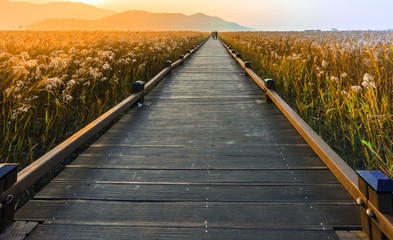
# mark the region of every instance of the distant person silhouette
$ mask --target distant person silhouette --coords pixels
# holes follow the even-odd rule
[[[216,31],[214,32],[215,38],[216,40],[218,37],[218,32]]]

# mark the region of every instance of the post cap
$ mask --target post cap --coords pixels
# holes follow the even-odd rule
[[[275,90],[275,81],[272,79],[264,79],[265,85],[267,89]]]
[[[375,191],[380,192],[393,192],[393,181],[381,171],[374,171],[360,170],[356,170],[357,174],[369,184]]]
[[[19,166],[18,164],[0,164],[0,178],[2,178],[9,173]]]
[[[232,50],[232,53],[235,54],[237,52],[234,50]]]
[[[168,61],[165,62],[165,67],[168,68],[166,67],[171,67],[172,63],[172,62],[168,60]]]
[[[237,53],[236,56],[237,58],[241,58],[241,54],[239,53]]]
[[[244,63],[246,68],[251,68],[251,62],[247,61]]]
[[[187,53],[190,53],[191,51],[192,50],[187,50]]]
[[[184,59],[184,55],[179,55],[179,59]]]
[[[137,86],[143,85],[146,83],[143,81],[137,81],[133,83],[132,84],[132,85]]]

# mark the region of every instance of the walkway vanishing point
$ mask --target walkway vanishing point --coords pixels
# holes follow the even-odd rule
[[[82,154],[32,200],[16,213],[15,219],[22,221],[36,221],[40,223],[27,239],[241,239],[339,239],[336,230],[361,229],[359,208],[339,182],[281,113],[275,105],[263,103],[263,92],[231,57],[219,41],[210,39],[186,62],[161,81],[145,98],[145,103],[143,107],[133,109]]]

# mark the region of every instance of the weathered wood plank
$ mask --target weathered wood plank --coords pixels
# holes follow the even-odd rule
[[[341,185],[337,184],[326,185],[298,186],[277,185],[265,186],[254,186],[246,185],[242,186],[230,185],[209,184],[193,185],[177,185],[169,184],[165,185],[153,184],[94,184],[74,182],[52,182],[36,196],[36,199],[81,199],[129,201],[183,201],[206,202],[206,198],[210,202],[238,202],[242,201],[249,202],[277,202],[286,203],[291,202],[348,204],[349,195]]]
[[[239,146],[235,145],[222,147],[223,146],[207,146],[171,145],[170,144],[163,146],[146,146],[124,145],[101,145],[99,146],[93,145],[84,152],[87,154],[93,153],[108,154],[115,156],[131,154],[151,156],[152,155],[180,155],[192,155],[199,152],[205,152],[214,155],[224,154],[228,156],[256,156],[269,154],[294,155],[301,155],[305,156],[310,155],[315,155],[314,151],[309,146],[290,146],[264,147],[263,145],[255,146]]]
[[[243,240],[262,239],[286,240],[295,239],[324,239],[339,240],[333,230],[314,230],[310,231],[304,230],[290,230],[286,229],[278,230],[251,229],[231,228],[176,228],[142,227],[111,226],[103,225],[81,225],[49,224],[39,225],[39,228],[25,240],[50,240],[54,239],[61,240],[83,240],[100,239],[104,240],[109,239],[171,239],[175,240],[192,239],[190,240],[213,239]]]
[[[227,137],[223,137],[217,136],[216,137],[202,136],[199,138],[195,138],[191,136],[180,136],[177,138],[170,137],[155,133],[149,134],[134,134],[127,136],[115,134],[108,134],[104,137],[102,137],[96,141],[97,145],[120,143],[126,144],[145,145],[163,145],[163,143],[169,143],[177,145],[185,144],[202,145],[207,140],[211,140],[216,145],[244,145],[251,144],[254,146],[270,146],[268,145],[275,146],[277,143],[277,146],[295,145],[307,145],[303,140],[303,139],[297,136],[283,137],[281,138],[271,135],[258,136],[258,137],[248,134],[248,136],[242,136],[236,137],[234,133]]]
[[[29,233],[33,231],[33,229],[37,227],[38,223],[39,222],[37,222],[15,221],[11,226],[7,228],[5,232],[0,234],[0,240],[24,240]]]
[[[308,203],[281,204],[274,203],[220,202],[134,202],[69,200],[32,200],[27,203],[27,207],[20,210],[16,215],[16,219],[35,221],[49,221],[53,223],[79,223],[148,226],[173,226],[204,227],[206,220],[211,227],[229,226],[267,228],[310,229],[322,230],[328,226],[345,225],[349,223],[358,224],[359,218],[359,212],[357,208],[352,208],[353,205],[310,204]]]
[[[263,169],[267,170],[274,169],[310,169],[317,168],[321,169],[326,167],[321,160],[316,157],[290,156],[285,156],[285,159],[280,155],[268,155],[261,157],[214,157],[214,161],[210,160],[211,156],[207,154],[205,156],[185,157],[146,156],[142,155],[125,155],[117,157],[105,158],[105,155],[93,154],[81,154],[69,167],[109,168],[136,169],[207,169],[239,169],[237,170],[246,169]],[[96,159],[103,159],[99,161]]]
[[[176,145],[181,145],[185,144],[194,145],[202,145],[207,141],[211,139],[212,144],[217,145],[223,146],[240,145],[244,145],[251,144],[256,147],[263,146],[263,147],[278,146],[286,146],[291,145],[295,146],[306,145],[301,138],[297,137],[277,138],[271,135],[258,136],[239,136],[238,138],[234,135],[229,135],[227,138],[219,137],[210,138],[209,136],[201,136],[200,138],[196,138],[189,136],[180,136],[175,139],[168,136],[164,136],[160,137],[162,135],[155,133],[149,135],[145,135],[133,134],[129,136],[120,135],[116,134],[109,134],[105,137],[102,137],[95,142],[99,145],[119,143],[125,144],[144,145],[165,145],[165,143],[170,143]],[[276,145],[276,142],[280,142],[281,143]]]
[[[332,173],[326,169],[314,170],[253,170],[166,170],[143,170],[121,169],[97,169],[75,168],[66,168],[56,179],[60,181],[75,181],[98,182],[122,182],[127,183],[138,182],[161,183],[159,182],[190,183],[292,183],[336,183],[337,181]]]

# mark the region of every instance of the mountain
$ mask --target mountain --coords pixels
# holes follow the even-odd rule
[[[247,31],[253,29],[231,22],[227,22],[220,18],[205,15],[200,13],[189,16],[177,13],[151,13],[143,11],[133,10],[105,17],[97,20],[73,19],[69,18],[65,19],[55,18],[49,19],[32,24],[27,27],[28,30],[102,30],[111,31],[109,30],[124,31],[130,30],[137,31],[144,31],[148,30],[157,31],[165,31],[169,30],[178,31],[184,30],[209,32],[214,30],[221,31]]]
[[[58,2],[43,4],[37,4],[26,2],[13,2],[6,0],[0,0],[0,30],[14,30],[19,28],[23,28],[28,25],[50,18],[81,18],[91,20],[98,19],[115,14],[117,12],[101,9],[84,3],[66,2]]]

